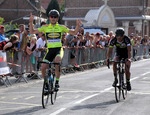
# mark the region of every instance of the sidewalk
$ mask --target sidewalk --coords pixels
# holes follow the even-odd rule
[[[31,78],[28,77],[29,73],[26,73],[20,76],[20,77],[15,75],[13,76],[7,76],[2,78],[1,76],[0,81],[0,88],[5,87],[9,87],[14,85],[23,83],[34,82],[34,80],[41,80],[42,78],[41,72],[39,71],[38,70],[38,74],[36,74],[30,77]],[[37,75],[39,76],[34,76]]]

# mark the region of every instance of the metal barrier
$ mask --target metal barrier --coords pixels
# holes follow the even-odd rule
[[[65,69],[68,68],[68,64],[70,64],[71,57],[71,53],[72,53],[76,56],[76,60],[75,60],[77,64],[81,67],[86,65],[87,66],[91,64],[100,64],[101,62],[103,63],[106,58],[107,48],[103,49],[97,48],[92,48],[87,47],[83,48],[65,48],[64,51],[64,56],[62,60],[62,69],[65,68]],[[21,65],[21,67],[17,66],[12,66],[10,67],[16,70],[21,70],[19,71],[27,73],[26,68],[27,64],[26,66],[27,61],[26,56],[23,56],[23,52],[16,52],[19,54],[16,54],[22,58],[20,59],[16,59],[14,55],[17,53],[15,52],[11,58],[12,54],[11,52],[7,52],[7,58],[9,62],[13,62]],[[149,46],[145,46],[141,45],[132,48],[132,59],[139,60],[145,58],[149,58]],[[38,63],[37,62],[39,57],[36,56],[38,55],[34,55],[33,58],[35,58],[35,63],[33,64],[33,68],[35,72],[35,76],[38,76],[36,77],[40,79],[42,78],[38,75],[37,66]],[[27,83],[29,79],[27,80],[24,74],[22,74],[22,77],[18,78],[17,78],[16,82],[20,82],[22,78]],[[113,53],[115,50],[114,48]],[[11,57],[10,55],[11,53]],[[21,60],[21,64],[20,62]],[[113,56],[112,57],[113,59]],[[18,60],[20,61],[17,61]]]

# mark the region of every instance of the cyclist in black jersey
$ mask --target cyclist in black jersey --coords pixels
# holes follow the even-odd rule
[[[107,59],[106,63],[108,62],[110,55],[111,54],[113,50],[113,46],[116,46],[114,58],[114,61],[118,61],[122,59],[125,59],[126,63],[125,64],[125,69],[127,84],[127,90],[130,91],[131,89],[130,78],[130,74],[131,58],[131,42],[129,38],[125,35],[124,34],[124,30],[123,28],[120,28],[116,29],[116,36],[111,40],[109,44],[109,48],[107,54]],[[112,86],[115,86],[118,82],[117,75],[116,71],[117,63],[113,63],[113,67],[114,77],[115,78],[114,82]]]

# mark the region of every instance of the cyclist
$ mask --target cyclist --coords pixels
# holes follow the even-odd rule
[[[123,28],[117,28],[115,34],[117,35],[110,41],[109,46],[109,48],[107,54],[107,59],[106,63],[108,63],[110,55],[111,54],[113,50],[113,46],[117,46],[116,47],[114,58],[114,61],[118,61],[122,59],[122,58],[125,59],[126,63],[125,61],[125,70],[127,85],[127,90],[130,91],[131,89],[130,78],[130,74],[131,58],[131,42],[129,38],[125,35],[123,34],[125,33]],[[117,68],[117,63],[113,63],[113,68],[114,78],[114,82],[112,86],[115,86],[118,82],[117,75],[117,71],[116,66]]]
[[[58,24],[58,20],[60,16],[59,12],[56,10],[54,9],[50,11],[48,17],[49,15],[50,22],[52,22],[48,25],[45,25],[40,28],[36,29],[33,28],[33,21],[34,17],[31,12],[29,22],[30,28],[30,32],[31,34],[35,34],[40,32],[44,32],[46,37],[47,43],[47,47],[48,49],[46,54],[43,60],[46,61],[50,61],[50,62],[54,61],[56,63],[60,63],[63,56],[63,50],[61,41],[61,37],[64,32],[67,33],[71,34],[72,35],[76,35],[78,32],[81,25],[81,19],[80,19],[76,21],[77,25],[75,29],[76,30],[71,30],[64,26],[65,25],[60,25]],[[55,67],[56,82],[55,85],[56,88],[59,88],[59,82],[60,74],[59,67],[57,64]],[[46,70],[48,67],[48,65],[43,63],[41,67],[43,79],[45,76]]]

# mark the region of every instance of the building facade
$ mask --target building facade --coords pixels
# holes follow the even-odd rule
[[[110,31],[114,31],[117,27],[122,27],[125,29],[125,33],[128,35],[131,33],[136,33],[140,35],[142,35],[146,34],[150,35],[150,28],[149,30],[150,24],[150,0],[74,0],[76,1],[69,0],[65,0],[65,13],[63,19],[65,21],[65,25],[71,27],[76,25],[76,19],[82,18],[81,19],[84,27],[100,27],[106,34]]]
[[[0,3],[0,17],[3,17],[5,21],[4,24],[6,24],[12,21],[14,23],[18,23],[18,24],[22,23],[28,25],[29,21],[30,12],[31,13],[34,15],[35,15],[35,19],[34,19],[36,24],[40,24],[40,21],[45,20],[44,18],[46,18],[45,10],[41,5],[40,0],[39,2],[35,0],[1,0]]]

